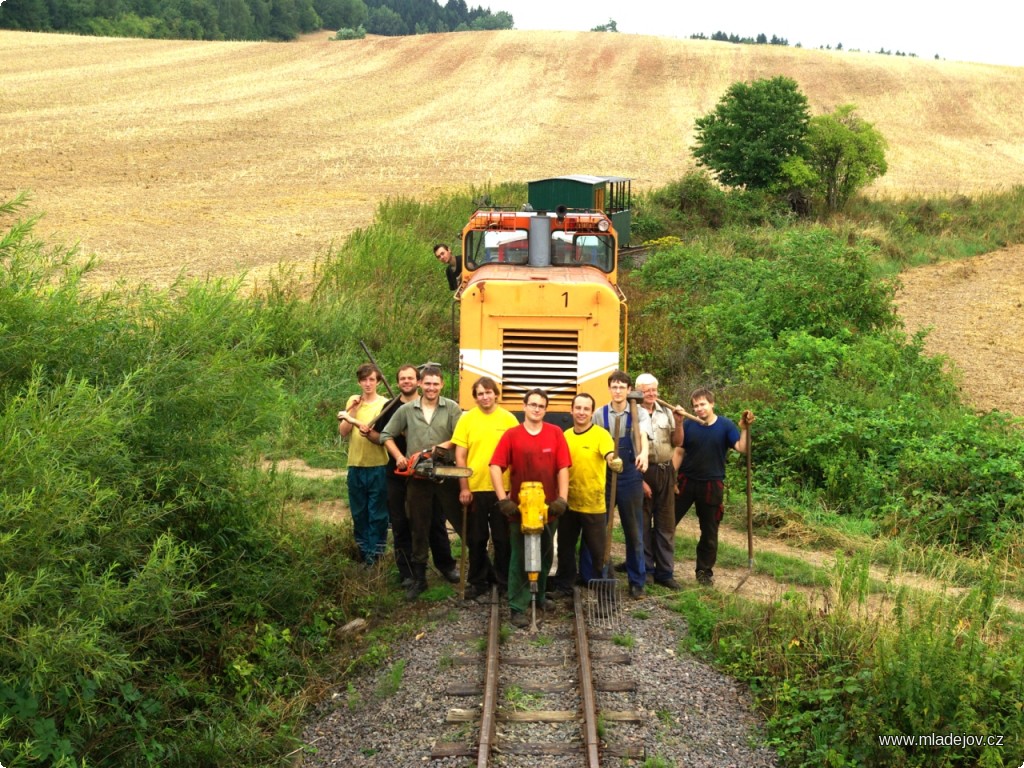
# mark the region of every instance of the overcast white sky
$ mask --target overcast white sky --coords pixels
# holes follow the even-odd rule
[[[812,48],[841,43],[844,48],[876,53],[880,48],[914,54],[923,59],[938,57],[948,60],[1024,66],[1024,12],[1015,0],[968,0],[924,2],[917,0],[859,0],[852,2],[765,0],[702,0],[698,2],[679,2],[675,0],[469,0],[467,5],[489,7],[492,12],[507,11],[514,17],[515,29],[585,31],[614,19],[620,32],[687,38],[696,32],[709,36],[716,31],[753,37],[760,33],[787,39],[789,44]]]

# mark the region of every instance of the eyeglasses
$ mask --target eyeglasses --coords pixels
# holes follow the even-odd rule
[[[526,407],[535,408],[545,409],[547,407],[545,403],[541,403],[529,402],[531,403],[526,403]]]

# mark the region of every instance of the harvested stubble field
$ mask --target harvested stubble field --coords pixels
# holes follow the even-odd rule
[[[606,173],[632,177],[637,190],[663,184],[689,170],[694,118],[710,110],[732,82],[782,74],[795,78],[816,113],[850,102],[888,138],[890,171],[872,190],[881,194],[972,192],[1004,188],[1024,181],[1024,69],[843,52],[748,46],[619,34],[504,31],[331,42],[324,32],[294,43],[220,43],[96,38],[0,31],[0,198],[25,190],[32,194],[32,210],[46,214],[39,233],[60,242],[77,242],[101,261],[92,279],[168,284],[180,274],[266,276],[280,265],[305,271],[353,229],[370,222],[376,202],[390,195],[428,195],[454,188],[567,173]]]

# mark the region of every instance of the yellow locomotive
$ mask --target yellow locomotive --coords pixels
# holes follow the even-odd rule
[[[617,284],[620,238],[628,243],[629,213],[629,180],[618,177],[570,176],[529,182],[529,204],[518,210],[483,207],[474,213],[462,231],[462,278],[455,297],[459,305],[459,401],[464,409],[475,406],[471,388],[477,377],[489,376],[502,384],[500,404],[512,411],[521,411],[523,394],[534,387],[543,388],[549,395],[549,414],[568,414],[573,396],[585,390],[599,399],[607,393],[606,376],[620,366],[620,343],[627,327],[626,299]],[[582,197],[589,205],[576,207]]]

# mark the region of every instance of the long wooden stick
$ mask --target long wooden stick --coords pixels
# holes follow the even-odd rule
[[[462,504],[462,520],[461,541],[460,564],[460,574],[459,593],[460,599],[465,600],[466,595],[468,548],[467,542],[468,534],[468,515],[469,505]]]
[[[657,399],[657,403],[671,410],[686,419],[692,420],[706,426],[706,422],[702,419],[685,411],[680,405],[673,405],[659,398]]]
[[[746,474],[746,503],[748,550],[748,571],[739,581],[733,591],[737,591],[743,585],[753,572],[754,563],[753,544],[752,499],[752,432],[751,427],[748,423],[747,431]]]

